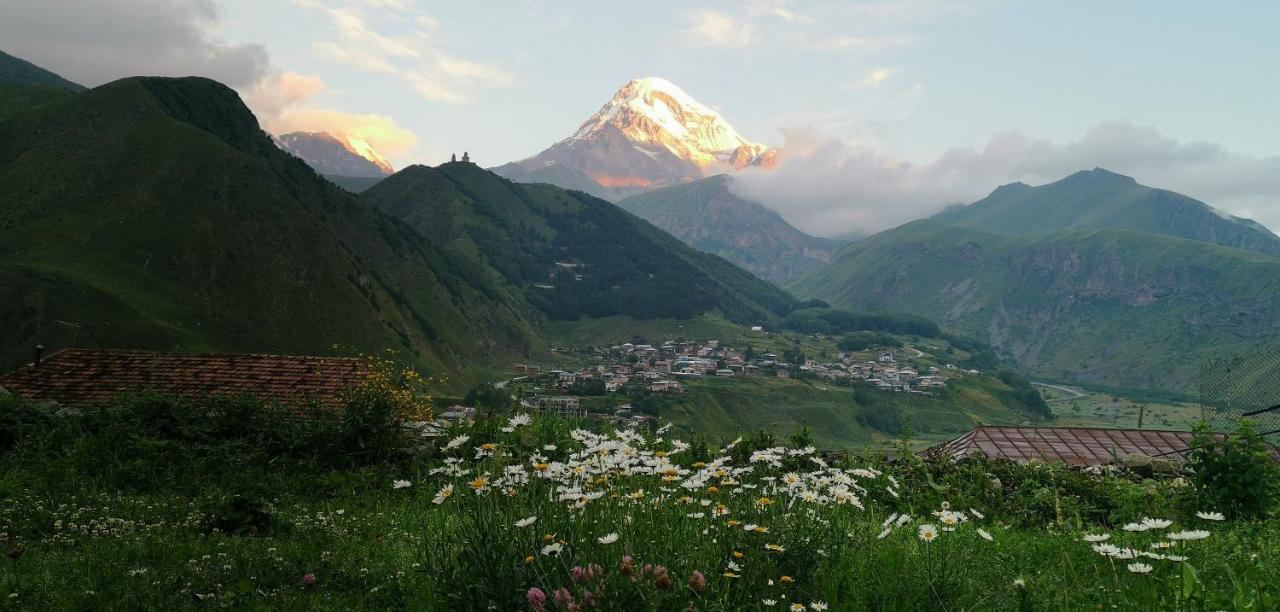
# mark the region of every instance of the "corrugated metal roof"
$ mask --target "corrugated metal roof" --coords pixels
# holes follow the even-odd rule
[[[38,367],[28,366],[0,378],[0,386],[17,396],[40,401],[51,401],[68,407],[104,402],[123,394],[153,391],[188,397],[249,395],[269,402],[292,403],[311,400],[327,406],[340,405],[344,391],[358,384],[368,372],[365,362],[357,358],[247,354],[206,354],[80,349],[65,349],[43,359]]]
[[[920,452],[922,456],[933,458],[948,456],[961,459],[978,454],[995,459],[1004,459],[1021,462],[1036,460],[1082,466],[1111,463],[1130,454],[1158,456],[1175,461],[1183,461],[1183,455],[1190,447],[1194,434],[1186,431],[1163,431],[1118,429],[1052,427],[980,426],[956,439]]]

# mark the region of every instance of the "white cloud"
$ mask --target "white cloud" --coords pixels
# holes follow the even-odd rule
[[[874,88],[878,87],[885,81],[895,74],[901,71],[899,68],[887,68],[881,67],[868,70],[856,86],[859,88]]]
[[[933,214],[950,204],[971,202],[983,197],[998,185],[1018,180],[1035,185],[1054,181],[1080,170],[1101,167],[1134,177],[1141,183],[1182,193],[1239,216],[1252,218],[1272,228],[1280,228],[1280,157],[1262,158],[1235,153],[1209,142],[1180,142],[1151,128],[1109,121],[1095,126],[1076,141],[1059,143],[1014,132],[994,135],[982,148],[951,149],[930,163],[916,164],[860,144],[828,136],[810,129],[784,129],[785,142],[780,166],[771,172],[755,171],[740,173],[734,187],[741,195],[766,203],[803,230],[830,236],[856,231],[874,232]]]
[[[469,101],[477,88],[496,88],[509,86],[515,81],[514,77],[500,68],[491,64],[454,56],[440,47],[433,35],[442,26],[439,20],[397,0],[347,0],[347,4],[337,4],[323,0],[294,0],[301,6],[328,14],[335,39],[317,41],[312,45],[315,52],[361,70],[387,75],[399,79],[422,97],[431,101],[457,104]],[[403,6],[402,12],[412,15],[417,27],[405,34],[392,34],[372,24],[360,4],[388,2]]]
[[[723,11],[715,10],[700,10],[688,15],[689,26],[686,32],[691,43],[695,46],[729,48],[746,46],[752,42],[753,34],[753,26],[745,19],[736,18]]]

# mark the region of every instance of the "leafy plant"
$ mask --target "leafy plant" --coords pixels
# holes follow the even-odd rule
[[[1280,499],[1280,468],[1265,442],[1249,420],[1242,420],[1232,435],[1216,436],[1203,422],[1196,427],[1188,466],[1191,471],[1197,503],[1206,508],[1211,508],[1233,518],[1246,519],[1261,519],[1274,511]]]

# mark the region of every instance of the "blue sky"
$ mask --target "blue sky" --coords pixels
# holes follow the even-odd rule
[[[1280,100],[1280,45],[1273,33],[1280,20],[1280,3],[1231,3],[1229,10],[1201,2],[647,2],[642,5],[589,2],[390,2],[378,0],[317,0],[313,2],[224,0],[225,37],[234,42],[264,44],[278,68],[322,77],[327,89],[311,104],[389,116],[416,134],[426,157],[469,146],[483,159],[495,163],[532,154],[568,134],[630,77],[664,76],[723,113],[738,130],[754,140],[778,143],[783,127],[812,126],[833,135],[878,143],[911,159],[931,159],[948,148],[978,145],[995,133],[1012,130],[1056,140],[1074,139],[1101,121],[1116,120],[1152,126],[1179,140],[1210,140],[1235,151],[1256,155],[1275,155],[1280,122],[1270,121]],[[342,41],[342,27],[322,6],[351,12],[375,35],[394,39],[422,36],[421,46],[501,75],[497,81],[441,78],[439,85],[462,100],[429,99],[399,75],[379,73],[354,60],[341,60],[317,45]],[[439,23],[424,28],[420,16]]]
[[[484,166],[529,156],[570,134],[628,79],[644,76],[664,76],[721,113],[747,138],[790,150],[806,167],[743,180],[744,188],[801,227],[819,233],[877,230],[956,202],[976,199],[1005,181],[1045,182],[1099,164],[1280,228],[1280,77],[1280,2],[932,1],[927,0],[675,2],[340,0],[50,0],[0,7],[0,46],[90,86],[132,74],[209,75],[237,88],[266,127],[278,132],[302,129],[359,132],[397,164],[436,163],[466,148]]]

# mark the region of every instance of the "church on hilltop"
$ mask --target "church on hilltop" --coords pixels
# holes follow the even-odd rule
[[[463,163],[472,163],[468,152],[464,151],[461,161]],[[457,162],[459,161],[457,157],[456,153],[451,155],[451,162]]]

